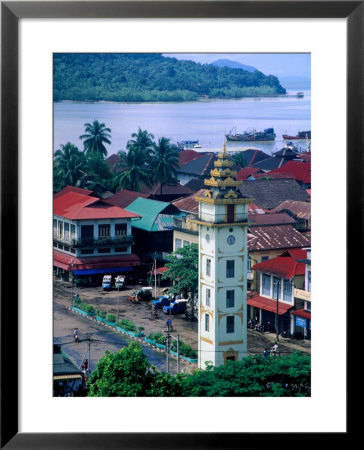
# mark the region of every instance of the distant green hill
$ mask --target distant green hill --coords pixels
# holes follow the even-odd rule
[[[54,101],[66,100],[81,101],[108,101],[131,102],[166,101],[190,101],[197,100],[201,96],[212,98],[239,98],[249,96],[274,95],[287,93],[274,75],[266,76],[259,71],[249,72],[244,70],[225,67],[220,68],[210,64],[202,64],[165,57],[160,54],[121,54],[107,53],[103,54],[63,53],[56,53],[54,57]]]
[[[220,67],[224,67],[237,68],[245,70],[249,72],[253,72],[257,70],[255,67],[239,63],[240,62],[230,60],[228,59],[220,59],[210,63],[213,65]]]

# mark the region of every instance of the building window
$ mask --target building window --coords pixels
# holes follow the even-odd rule
[[[106,238],[110,237],[110,224],[102,224],[98,226],[99,234],[99,238]]]
[[[71,224],[71,238],[74,239],[75,239],[76,232],[76,228],[75,225]]]
[[[65,240],[69,240],[70,238],[69,229],[69,225],[68,223],[64,223],[64,234]]]
[[[234,275],[235,263],[234,265],[235,261],[233,260],[227,260],[226,263],[226,278],[234,278],[235,274]]]
[[[91,245],[93,244],[94,234],[94,226],[92,225],[82,225],[81,228],[81,241],[83,245]]]
[[[269,259],[269,256],[262,256],[261,258],[261,262],[263,262]]]
[[[127,251],[127,247],[117,247],[116,249],[115,247],[115,252],[118,253],[123,253]]]
[[[229,222],[231,223],[235,221],[235,205],[230,204],[225,206],[227,206],[227,222]]]
[[[208,333],[209,329],[209,315],[207,314],[205,314],[205,331],[207,331]]]
[[[308,270],[307,277],[307,292],[311,292],[311,270]]]
[[[309,301],[305,301],[304,304],[304,309],[307,311],[311,311],[311,302]]]
[[[75,254],[76,252],[75,248],[71,248],[70,251],[71,253]]]
[[[63,238],[63,222],[58,222],[58,236],[59,238]]]
[[[279,300],[281,297],[281,279],[277,277],[273,277],[273,298],[276,299],[278,298]]]
[[[94,250],[92,249],[81,249],[80,253],[82,254],[80,255],[93,254],[94,254]]]
[[[69,252],[70,250],[68,246],[64,246],[64,251],[65,251]]]
[[[121,224],[115,224],[115,236],[126,236],[127,234],[127,224],[123,223]]]
[[[235,291],[233,290],[227,290],[226,293],[226,306],[227,308],[231,308],[234,307],[234,302],[235,298],[234,297]]]
[[[106,253],[110,253],[111,251],[111,249],[109,248],[99,248],[98,251],[98,253],[102,253],[102,254]]]
[[[293,298],[292,295],[292,283],[288,280],[284,280],[283,289],[283,300],[287,301],[291,303]]]
[[[178,249],[182,247],[182,243],[181,239],[176,238],[175,241],[175,248]]]
[[[271,276],[266,274],[263,274],[262,277],[262,294],[266,296],[270,296],[271,288]]]
[[[211,276],[211,259],[206,259],[206,274],[207,276]]]
[[[62,244],[58,244],[58,248],[62,250],[63,250],[63,245]]]
[[[227,316],[227,320],[226,325],[227,323],[226,329],[226,333],[234,333],[234,316]]]
[[[57,234],[57,221],[55,218],[53,221],[53,233],[55,237]]]
[[[190,241],[188,241],[184,240],[183,242],[183,246],[187,246],[190,245]]]
[[[211,296],[211,290],[208,288],[206,288],[206,306],[210,306]]]

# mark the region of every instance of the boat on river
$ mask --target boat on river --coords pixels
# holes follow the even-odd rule
[[[309,130],[310,131],[305,131],[297,132],[299,133],[295,136],[293,136],[285,134],[282,135],[283,139],[288,140],[298,140],[311,139],[311,131]]]
[[[227,140],[228,141],[237,142],[241,141],[245,142],[258,141],[271,141],[275,140],[276,135],[274,132],[274,128],[268,128],[263,131],[249,130],[251,131],[245,131],[241,134],[234,134],[230,133],[225,135]]]
[[[202,148],[198,140],[183,140],[185,141],[181,141],[177,142],[177,148],[180,150],[192,149],[197,148]]]

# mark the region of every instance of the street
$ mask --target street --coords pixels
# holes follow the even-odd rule
[[[84,358],[88,358],[89,340],[90,336],[90,369],[94,370],[99,359],[104,356],[105,351],[115,352],[128,344],[128,338],[106,326],[70,310],[72,294],[76,293],[76,287],[72,289],[70,283],[54,278],[54,337],[59,339],[62,344],[62,348],[73,360],[79,366]],[[146,336],[151,332],[163,332],[167,317],[163,312],[159,312],[158,318],[152,318],[151,313],[151,301],[132,303],[126,299],[128,294],[133,292],[140,286],[129,286],[123,291],[104,291],[99,287],[77,288],[82,302],[91,304],[97,309],[102,309],[117,316],[119,309],[119,319],[131,319],[137,327],[143,327]],[[197,344],[198,322],[186,319],[184,314],[173,316],[174,335],[179,335],[180,340],[197,350]],[[264,348],[271,348],[276,338],[274,333],[263,333],[248,329],[248,354],[263,354]],[[298,350],[308,355],[311,351],[311,341],[299,341],[280,338],[279,346],[281,354],[287,354]],[[166,354],[153,349],[146,344],[142,343],[144,352],[148,359],[158,370],[166,371]],[[181,361],[181,372],[191,373],[198,365],[186,363]],[[170,356],[169,361],[170,373],[177,373],[177,368],[176,360]],[[80,343],[75,343],[73,339],[73,330],[76,326],[80,332]],[[157,297],[159,293],[157,289]]]

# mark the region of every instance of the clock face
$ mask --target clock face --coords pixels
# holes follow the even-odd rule
[[[209,234],[206,234],[205,238],[207,243],[211,242],[210,241],[210,237]]]
[[[235,242],[235,237],[233,235],[229,235],[227,238],[227,242],[229,245],[233,245]]]

